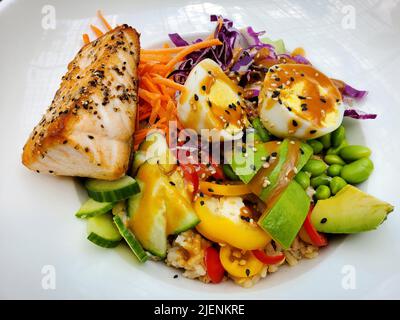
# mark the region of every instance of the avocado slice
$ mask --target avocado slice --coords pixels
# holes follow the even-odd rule
[[[311,220],[316,229],[321,232],[328,233],[350,234],[372,230],[377,228],[386,218],[389,213],[393,211],[394,207],[390,204],[380,200],[366,193],[351,185],[347,185],[334,196],[325,200],[319,200],[312,212],[311,216]]]
[[[302,226],[307,215],[310,205],[310,199],[304,190],[296,181],[292,181],[272,206],[268,208],[260,218],[258,224],[278,243],[285,249],[288,249]]]
[[[278,187],[282,187],[282,180],[285,177],[281,176],[289,169],[285,168],[291,160],[290,158],[294,151],[297,158],[295,165],[297,172],[301,170],[313,153],[312,147],[304,143],[300,142],[300,144],[292,145],[292,141],[288,139],[284,139],[275,149],[277,151],[269,154],[277,159],[273,161],[270,166],[259,171],[249,184],[249,187],[253,193],[257,195],[261,200],[266,201],[271,197]],[[270,183],[266,186],[264,186],[265,178]],[[289,168],[294,165],[289,164]],[[288,179],[292,179],[289,175]],[[291,149],[293,148],[299,148],[297,149]],[[287,183],[283,186],[285,187]]]
[[[233,154],[232,159],[231,168],[240,179],[245,183],[249,183],[259,170],[262,166],[266,159],[272,152],[277,142],[259,143],[255,142],[254,147],[250,145],[246,145],[242,150],[235,150]]]

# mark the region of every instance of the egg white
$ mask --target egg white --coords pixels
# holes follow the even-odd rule
[[[247,123],[247,119],[244,110],[238,120],[233,122],[225,115],[226,111],[229,114],[238,111],[244,103],[240,95],[240,90],[225,74],[218,64],[210,59],[205,59],[195,66],[190,73],[184,85],[186,92],[182,93],[178,100],[178,117],[185,128],[189,128],[195,130],[199,135],[203,129],[213,130],[212,134],[215,138],[219,136],[221,140],[230,140],[242,137],[242,130]],[[212,110],[217,106],[226,109],[225,113],[217,116]],[[227,107],[233,104],[235,107]]]

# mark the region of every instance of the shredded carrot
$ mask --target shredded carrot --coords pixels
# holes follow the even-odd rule
[[[102,21],[103,25],[105,26],[108,31],[112,30],[112,27],[111,26],[105,18],[100,10],[97,10],[97,14],[98,18]]]
[[[103,33],[100,29],[93,25],[90,25],[90,27],[94,33],[95,33],[97,37],[101,37],[103,34]]]
[[[85,45],[89,44],[90,42],[89,35],[85,33],[85,34],[82,35],[82,38]]]
[[[164,85],[182,92],[186,89],[185,88],[183,85],[177,83],[172,80],[165,78],[163,78],[159,76],[158,76],[154,78],[153,77],[153,82],[159,84],[164,84]]]
[[[141,54],[170,54],[177,53],[182,51],[189,46],[183,46],[181,47],[164,48],[158,49],[141,49]]]
[[[212,39],[210,40],[204,41],[196,43],[186,47],[187,48],[183,50],[178,53],[174,58],[170,60],[166,66],[168,72],[171,71],[174,66],[186,56],[191,53],[195,51],[209,47],[218,45],[222,45],[222,43],[217,39]]]
[[[179,62],[192,52],[213,46],[222,45],[220,41],[214,38],[214,33],[204,40],[204,41],[180,47],[171,47],[169,43],[164,43],[160,49],[140,49],[140,60],[138,68],[139,80],[138,94],[139,98],[136,119],[136,130],[134,134],[134,149],[137,150],[140,144],[152,130],[162,130],[168,138],[169,125],[169,121],[176,121],[179,130],[183,129],[182,123],[179,121],[178,116],[176,96],[177,91],[183,92],[186,87],[167,78],[167,76]],[[97,16],[101,22],[108,31],[112,30],[112,26],[107,21],[100,10],[97,10]],[[94,25],[90,25],[91,30],[93,31],[97,38],[103,35],[102,31]],[[90,42],[88,34],[83,34],[83,40],[85,44]],[[243,187],[240,188],[236,186],[233,191],[238,192],[245,192]],[[222,27],[223,23],[222,19],[219,19],[218,30]],[[228,185],[228,191],[232,187]]]

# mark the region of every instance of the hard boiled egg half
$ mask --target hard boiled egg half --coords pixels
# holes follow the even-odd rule
[[[340,126],[344,113],[344,108],[341,94],[334,84],[331,79],[310,65],[296,64],[278,64],[270,68],[265,77],[259,97],[259,110],[260,118],[265,127],[274,135],[278,137],[295,137],[301,139],[310,139],[319,137],[333,131]]]
[[[216,130],[221,140],[226,140],[238,138],[242,135],[242,129],[246,126],[247,122],[243,101],[241,97],[241,90],[223,71],[217,63],[210,59],[205,59],[195,66],[191,71],[185,83],[185,89],[178,99],[178,117],[184,127],[193,129],[200,134],[202,129]]]

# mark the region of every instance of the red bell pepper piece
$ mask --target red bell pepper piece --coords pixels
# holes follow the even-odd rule
[[[314,207],[311,205],[308,213],[303,225],[304,230],[306,231],[313,245],[320,247],[322,246],[326,246],[328,243],[327,238],[322,234],[318,233],[318,232],[313,225],[311,221],[311,214]]]
[[[252,250],[253,255],[260,261],[268,265],[273,265],[278,263],[282,261],[285,257],[283,253],[281,253],[277,255],[271,256],[267,255],[264,251],[260,250]]]
[[[222,280],[224,276],[225,271],[220,260],[219,254],[218,250],[211,246],[205,249],[205,255],[204,260],[206,268],[207,273],[209,277],[213,283],[220,283]]]

